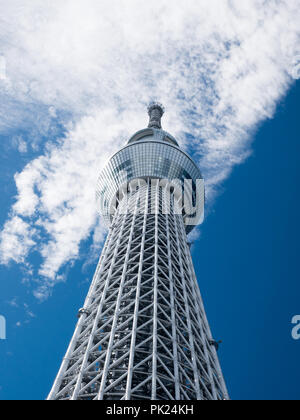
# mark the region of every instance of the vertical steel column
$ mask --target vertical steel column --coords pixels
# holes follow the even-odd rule
[[[171,239],[170,238],[170,223],[169,221],[170,215],[167,215],[166,220],[167,235],[168,253],[169,280],[170,282],[170,300],[171,308],[172,330],[173,351],[174,363],[174,369],[175,391],[175,399],[180,401],[180,384],[179,377],[178,356],[177,342],[176,321],[175,313],[176,309],[175,307],[174,288],[174,283],[172,267],[172,257],[170,243]],[[171,205],[170,208],[171,211]]]
[[[154,269],[154,279],[153,302],[153,343],[152,366],[152,392],[151,399],[156,401],[157,397],[157,329],[158,305],[157,301],[158,293],[158,234],[159,236],[158,228],[158,224],[159,204],[160,206],[159,199],[159,188],[157,183],[155,187],[155,246]],[[151,189],[153,186],[152,182]]]
[[[192,360],[194,372],[194,384],[196,391],[196,396],[197,400],[203,399],[201,393],[199,381],[199,373],[197,367],[196,360],[196,356],[194,344],[194,339],[192,331],[190,314],[190,310],[188,301],[185,280],[185,275],[183,267],[182,256],[181,252],[179,252],[179,259],[180,269],[182,280],[183,291],[184,291],[185,310],[187,321],[187,325],[189,337],[189,341],[191,349]],[[178,229],[178,218],[181,218],[181,216],[174,216],[176,220],[175,223],[176,240],[179,250],[182,245],[179,240]],[[182,222],[182,218],[180,221]]]
[[[123,289],[127,270],[128,261],[130,257],[130,253],[129,253],[131,246],[133,233],[134,231],[135,221],[138,209],[138,205],[139,201],[136,199],[131,225],[129,239],[126,251],[125,263],[124,263],[122,275],[119,290],[112,327],[110,334],[110,338],[104,367],[102,377],[100,388],[98,395],[98,400],[103,400],[106,383],[110,360],[113,348],[114,343],[114,339],[118,318],[122,296]]]
[[[144,216],[141,242],[141,249],[139,263],[138,275],[136,295],[135,304],[133,325],[131,342],[130,349],[130,355],[128,367],[128,372],[126,388],[125,400],[130,400],[131,396],[132,384],[132,378],[134,365],[135,351],[136,338],[138,318],[139,312],[139,302],[141,289],[142,277],[142,266],[144,258],[145,239],[147,219],[148,214],[149,202],[149,188],[147,188],[145,200]]]

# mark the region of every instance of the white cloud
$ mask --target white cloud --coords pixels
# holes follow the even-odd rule
[[[26,141],[21,137],[23,136],[14,136],[12,139],[12,143],[13,147],[17,149],[21,154],[27,153],[28,149]]]
[[[65,115],[63,121],[67,133],[58,144],[49,144],[44,155],[32,161],[15,177],[18,191],[11,218],[5,224],[1,239],[1,261],[6,264],[11,260],[22,263],[37,240],[44,261],[39,269],[41,284],[35,296],[44,298],[56,283],[63,280],[58,270],[67,262],[78,258],[81,241],[87,238],[97,225],[95,241],[103,239],[103,227],[98,225],[94,199],[95,184],[100,169],[109,155],[119,147],[127,136],[146,125],[145,105],[152,99],[159,99],[168,108],[163,125],[186,146],[189,142],[205,176],[209,198],[214,197],[219,186],[229,175],[234,166],[242,162],[250,154],[253,132],[259,123],[273,116],[276,105],[291,85],[298,64],[300,32],[300,0],[253,0],[203,1],[155,0],[151,2],[136,0],[71,0],[46,2],[39,0],[28,2],[0,0],[2,13],[0,35],[6,66],[6,83],[0,83],[1,108],[0,112],[2,132],[25,127],[33,132],[33,144],[49,134],[59,115]],[[25,233],[20,234],[18,230],[23,219]],[[36,233],[47,239],[41,241]]]
[[[6,81],[6,60],[4,56],[2,55],[0,55],[0,80],[4,81],[5,79]]]
[[[33,237],[35,233],[35,229],[33,228],[27,223],[18,216],[12,216],[6,223],[0,235],[0,262],[3,264],[8,264],[12,260],[17,263],[24,263],[27,255],[29,251],[35,244]]]
[[[13,298],[12,300],[8,302],[9,306],[16,308],[20,307],[19,306],[17,302],[17,298]]]
[[[26,313],[26,315],[29,319],[36,318],[36,316],[30,309],[28,304],[24,303],[23,305]]]

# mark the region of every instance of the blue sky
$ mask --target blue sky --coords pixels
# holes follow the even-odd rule
[[[44,399],[50,388],[75,326],[77,310],[82,306],[104,238],[105,230],[95,211],[94,194],[98,173],[106,159],[132,134],[146,125],[145,105],[153,98],[163,102],[167,110],[163,124],[196,159],[205,176],[208,196],[206,221],[193,248],[193,256],[201,290],[214,335],[221,340],[220,358],[231,397],[235,399],[298,399],[297,379],[299,375],[298,357],[300,342],[291,339],[291,318],[300,313],[298,272],[299,152],[298,108],[300,93],[298,78],[300,58],[299,41],[299,0],[279,1],[275,7],[268,2],[224,2],[217,15],[214,1],[199,3],[192,0],[183,9],[177,0],[169,11],[165,0],[138,8],[135,0],[128,3],[81,1],[61,3],[55,0],[50,7],[36,0],[24,8],[16,0],[5,6],[0,33],[0,179],[1,205],[0,212],[0,314],[7,318],[7,341],[0,341],[0,399]],[[141,15],[149,18],[141,26]],[[13,31],[9,28],[13,19],[16,23]],[[159,29],[153,32],[154,23]]]

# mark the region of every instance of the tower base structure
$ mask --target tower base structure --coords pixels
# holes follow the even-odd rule
[[[204,309],[192,262],[183,215],[178,212],[177,198],[169,184],[160,185],[160,181],[148,178],[142,182],[136,181],[134,188],[130,187],[126,197],[120,198],[96,272],[72,339],[70,345],[48,399],[53,400],[223,400],[229,398],[219,363],[216,350]]]

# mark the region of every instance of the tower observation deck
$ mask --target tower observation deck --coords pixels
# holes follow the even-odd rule
[[[112,156],[100,175],[97,188],[97,201],[99,210],[110,229],[87,297],[83,307],[79,312],[79,319],[72,339],[48,399],[53,400],[220,400],[229,399],[217,354],[217,346],[211,335],[193,266],[187,235],[204,218],[204,183],[200,171],[188,154],[181,150],[175,138],[163,130],[161,124],[164,108],[159,103],[153,103],[148,108],[150,120],[147,128],[136,133],[121,150]]]

